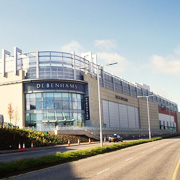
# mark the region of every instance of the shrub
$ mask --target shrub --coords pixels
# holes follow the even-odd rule
[[[46,134],[42,132],[40,132],[29,130],[13,128],[2,128],[1,126],[0,131],[0,141],[1,143],[0,150],[17,149],[20,141],[21,145],[24,141],[26,145],[26,147],[30,147],[32,141],[34,146],[34,147],[45,146],[61,144],[67,144],[68,139],[70,139],[71,143],[77,143],[78,139],[79,138],[81,142],[88,142],[88,138],[87,137],[79,136],[60,135],[54,135]]]

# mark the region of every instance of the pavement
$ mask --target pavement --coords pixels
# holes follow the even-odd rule
[[[80,143],[80,145],[76,143],[70,144],[70,146],[67,145],[69,144],[65,144],[50,146],[34,147],[34,148],[33,150],[30,148],[25,148],[25,151],[32,151],[40,150],[51,149],[55,149],[61,147],[70,147],[84,145],[88,145],[89,143],[90,142],[86,142],[84,143]],[[17,149],[7,150],[0,150],[0,154],[16,153],[17,151],[17,153],[20,152],[18,149],[17,147]],[[97,141],[98,142],[92,142],[90,143],[94,146],[95,145],[99,146],[98,145],[101,143]],[[107,144],[107,143],[108,142],[104,143]],[[22,152],[23,150],[21,149]],[[108,143],[109,145],[109,142]]]
[[[32,150],[31,148],[27,148],[25,149],[26,153],[28,151],[33,151],[43,150],[50,149],[54,149],[62,147],[66,148],[65,147],[69,148],[67,147],[70,147],[84,145],[88,145],[88,144],[90,145],[89,142],[83,142],[85,143],[80,143],[80,145],[77,144],[79,143],[74,143],[70,144],[70,146],[67,145],[69,144],[65,144],[50,146],[34,147],[34,149]],[[22,147],[21,146],[21,151],[18,150],[18,147],[17,149],[7,150],[0,150],[0,155],[4,154],[13,153],[18,153],[23,151]],[[90,147],[88,148],[97,146],[101,143],[98,141],[94,141],[96,142],[91,142],[91,146],[89,146]],[[102,143],[108,145],[114,144],[112,143],[114,142],[110,143],[107,141]],[[133,140],[137,140],[139,139],[134,139],[132,140],[125,140],[122,142],[135,141]]]
[[[55,148],[63,146],[68,146],[66,145],[56,145],[54,146],[48,146],[38,147],[34,147],[33,151],[34,150],[49,149]],[[17,149],[13,149],[11,150],[0,150],[0,154],[6,154],[10,153],[21,152]],[[32,149],[30,148],[25,148],[25,151],[32,151]],[[23,151],[22,148],[21,151]]]

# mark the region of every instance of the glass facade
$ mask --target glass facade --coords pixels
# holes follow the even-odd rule
[[[55,127],[56,125],[61,126],[80,126],[80,127],[84,126],[84,95],[75,93],[46,93],[45,92],[41,93],[25,94],[25,125],[26,127],[30,126],[31,127],[33,126],[38,128],[49,127]]]

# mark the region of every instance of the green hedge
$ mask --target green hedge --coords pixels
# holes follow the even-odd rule
[[[46,133],[30,130],[21,129],[13,128],[2,128],[1,126],[0,131],[0,142],[1,142],[0,146],[0,150],[17,149],[20,141],[21,145],[25,142],[26,147],[30,147],[32,141],[34,146],[34,147],[47,146],[52,145],[63,144],[67,144],[69,138],[72,144],[73,143],[77,143],[78,141],[78,137],[80,140],[80,142],[87,142],[88,140],[88,138],[84,136],[80,136],[62,135],[58,135],[44,134]]]
[[[157,137],[159,138],[154,138],[150,140],[141,140],[129,142],[117,143],[112,145],[108,145],[101,147],[97,147],[84,150],[73,151],[67,152],[62,153],[58,152],[54,155],[46,156],[44,156],[40,158],[35,159],[31,158],[20,160],[14,161],[12,162],[0,163],[0,177],[6,177],[13,174],[17,174],[23,171],[26,171],[34,169],[38,169],[42,168],[46,166],[64,163],[79,159],[86,158],[91,156],[95,156],[95,155],[113,151],[117,150],[136,145],[153,141],[160,140],[163,138],[161,137]]]

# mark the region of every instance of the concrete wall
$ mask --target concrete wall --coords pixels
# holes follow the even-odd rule
[[[122,94],[111,90],[103,87],[101,87],[101,99],[110,101],[115,102],[121,104],[130,105],[128,106],[138,107],[138,100],[137,98],[133,98],[133,97]],[[124,98],[128,99],[128,101],[126,101],[118,99],[115,97],[116,95]]]
[[[11,104],[14,111],[13,115],[13,119],[11,121],[12,124],[17,125],[21,128],[24,127],[24,104],[23,85],[22,81],[24,78],[24,73],[23,71],[19,71],[15,76],[13,72],[11,73],[5,74],[5,77],[0,77],[0,115],[1,113],[4,117],[4,121],[6,122],[10,122],[9,116],[8,113],[8,105]]]
[[[149,102],[149,106],[150,118],[151,129],[159,129],[159,120],[158,111],[158,107],[157,103],[151,102]],[[145,100],[139,99],[139,105],[140,121],[140,127],[143,128],[148,128],[148,121],[147,106],[147,101]]]

